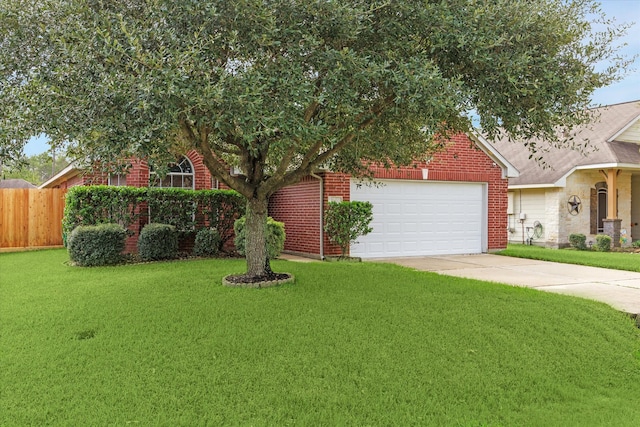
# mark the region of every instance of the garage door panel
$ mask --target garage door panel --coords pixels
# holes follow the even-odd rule
[[[381,224],[381,226],[385,228],[388,233],[398,233],[402,231],[402,223],[398,222],[391,222],[393,223]]]
[[[352,255],[366,258],[404,256],[474,253],[482,253],[485,211],[484,186],[480,183],[452,183],[387,180],[382,187],[372,187],[351,185],[351,200],[370,201],[373,205],[373,232],[358,239],[358,244],[352,245],[351,251]]]
[[[385,213],[391,215],[395,214],[398,215],[402,214],[402,209],[401,205],[397,203],[399,201],[396,201],[396,203],[389,203],[383,207]]]
[[[402,231],[405,233],[414,233],[418,231],[418,225],[417,223],[410,222],[403,224],[403,226]]]

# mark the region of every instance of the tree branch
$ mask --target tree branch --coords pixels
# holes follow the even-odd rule
[[[296,153],[296,145],[291,145],[285,154],[282,158],[279,164],[276,169],[275,176],[284,176],[292,161]]]
[[[227,165],[214,154],[208,141],[209,132],[205,129],[195,129],[193,125],[186,119],[182,118],[180,121],[180,126],[186,137],[193,141],[198,151],[203,157],[203,162],[210,172],[214,176],[221,181],[247,198],[251,198],[253,194],[253,187],[243,180],[233,176],[230,173],[229,166]]]
[[[337,143],[327,150],[320,154],[313,160],[313,155],[322,147],[322,141],[318,141],[313,148],[316,150],[310,150],[303,160],[302,165],[303,169],[308,164],[318,165],[323,163],[354,139],[356,131],[362,130],[369,126],[377,120],[388,106],[392,104],[394,100],[394,96],[388,96],[381,102],[370,110],[367,114],[361,113],[356,119],[356,121],[363,120],[357,125],[356,130],[348,133]],[[320,146],[316,149],[315,149],[318,145]]]
[[[393,103],[394,97],[388,96],[379,104],[372,108],[368,114],[366,119],[364,119],[364,113],[358,116],[363,119],[357,126],[356,130],[348,133],[341,138],[339,142],[324,152],[317,154],[323,144],[323,141],[319,141],[314,144],[313,148],[308,151],[300,166],[289,173],[285,173],[281,179],[267,182],[263,190],[269,195],[273,194],[279,188],[296,182],[311,173],[315,167],[321,165],[351,142],[355,137],[357,131],[364,129],[374,123],[380,117],[387,107]]]

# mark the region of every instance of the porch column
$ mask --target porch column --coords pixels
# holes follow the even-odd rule
[[[605,174],[607,182],[607,219],[617,219],[617,176],[619,172],[619,169],[608,169]]]
[[[608,169],[604,174],[606,178],[607,186],[607,218],[603,220],[604,233],[612,238],[612,245],[615,247],[620,247],[620,239],[621,219],[616,218],[618,210],[617,207],[617,177],[620,170],[618,169]]]
[[[603,234],[607,235],[613,239],[611,243],[613,247],[620,247],[621,245],[620,241],[621,219],[603,219]]]

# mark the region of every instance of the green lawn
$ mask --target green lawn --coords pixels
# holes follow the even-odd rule
[[[582,265],[640,272],[640,253],[624,252],[598,252],[593,250],[581,251],[573,249],[553,249],[535,246],[516,244],[510,244],[507,249],[497,253],[500,254],[515,257]]]
[[[0,426],[49,425],[147,425],[151,426],[246,425],[264,426],[283,425],[427,425],[640,426],[640,333],[632,320],[604,304],[527,289],[446,277],[387,264],[273,262],[274,270],[294,273],[297,283],[263,290],[221,287],[222,275],[244,271],[242,260],[202,260],[92,268],[69,267],[65,250],[0,254]]]

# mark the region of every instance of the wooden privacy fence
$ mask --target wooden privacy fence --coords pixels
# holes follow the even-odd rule
[[[59,246],[63,244],[62,229],[62,222],[65,200],[66,189],[0,189],[0,248],[21,248],[36,247]]]

